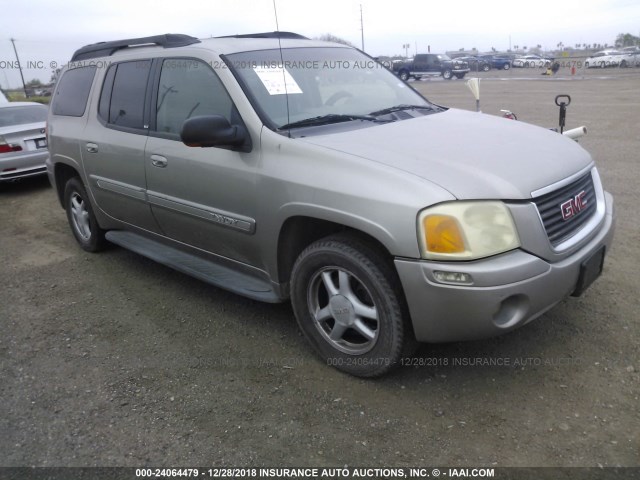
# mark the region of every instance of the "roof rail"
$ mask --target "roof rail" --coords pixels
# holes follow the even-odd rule
[[[308,38],[299,34],[291,32],[279,31],[272,32],[256,33],[250,34],[232,35],[217,37],[218,38],[269,38],[292,39],[299,39],[308,40]]]
[[[73,55],[71,61],[76,61],[113,55],[116,51],[134,46],[153,45],[161,46],[165,48],[172,48],[190,45],[196,43],[200,43],[200,40],[192,36],[181,34],[166,34],[162,35],[103,42],[87,45],[77,50]]]

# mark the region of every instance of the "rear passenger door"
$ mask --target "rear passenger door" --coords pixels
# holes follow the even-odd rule
[[[257,263],[257,248],[252,248],[257,202],[254,194],[259,156],[256,152],[242,152],[227,148],[188,147],[180,139],[182,124],[187,118],[203,115],[222,115],[233,124],[243,123],[233,102],[212,66],[200,60],[189,58],[168,58],[158,60],[152,107],[151,129],[145,156],[148,197],[153,213],[165,235],[173,239],[212,253],[250,264]]]
[[[152,60],[138,60],[115,63],[109,67],[103,81],[97,111],[97,122],[95,117],[88,122],[81,146],[83,160],[94,197],[100,209],[112,217],[132,225],[154,232],[159,231],[146,198],[146,185],[144,161],[144,154],[149,128],[149,104],[151,91],[149,87]]]

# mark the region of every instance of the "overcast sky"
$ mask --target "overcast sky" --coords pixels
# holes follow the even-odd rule
[[[505,50],[514,45],[534,47],[538,43],[551,50],[560,42],[568,46],[586,43],[613,43],[618,32],[640,35],[640,0],[459,0],[447,1],[409,0],[276,0],[280,30],[293,31],[313,38],[329,32],[361,47],[360,6],[363,10],[365,51],[373,56],[403,54],[402,44],[411,44],[409,53],[426,52],[429,45],[433,52],[477,48],[481,51]],[[166,33],[182,33],[203,37],[276,30],[273,0],[211,0],[204,2],[193,0],[110,0],[98,3],[86,0],[30,0],[3,5],[0,39],[0,84],[3,88],[20,86],[19,72],[13,63],[16,58],[9,38],[14,38],[22,64],[30,62],[37,67],[25,71],[25,81],[36,78],[46,82],[51,77],[51,66],[67,62],[74,50],[88,43]]]

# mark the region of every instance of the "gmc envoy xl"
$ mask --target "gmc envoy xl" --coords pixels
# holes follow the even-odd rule
[[[82,248],[93,253],[111,242],[224,289],[264,302],[291,301],[299,327],[318,354],[329,364],[356,376],[371,377],[387,372],[419,342],[446,342],[495,336],[525,325],[570,295],[579,296],[599,275],[613,238],[614,214],[612,195],[604,191],[592,157],[572,139],[546,129],[493,116],[434,105],[366,54],[345,45],[310,40],[294,33],[274,32],[204,39],[177,34],[98,43],[78,49],[58,80],[48,117],[48,174],[67,215],[73,235]]]

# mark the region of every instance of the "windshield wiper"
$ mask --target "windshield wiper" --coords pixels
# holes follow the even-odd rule
[[[345,114],[328,114],[325,115],[309,118],[293,122],[283,125],[279,127],[280,130],[310,126],[317,126],[356,120],[364,120],[378,123],[384,121],[378,119],[371,115]]]
[[[393,113],[398,111],[426,109],[426,110],[439,111],[438,107],[434,105],[415,105],[401,104],[394,106],[390,107],[370,113],[369,115],[373,116],[377,116],[382,115]]]

